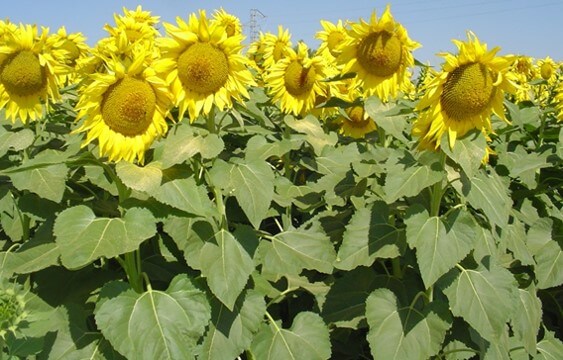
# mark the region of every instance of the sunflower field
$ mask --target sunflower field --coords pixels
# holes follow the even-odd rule
[[[104,25],[108,35],[90,48],[81,34],[0,20],[0,359],[209,359],[213,360],[432,359],[563,359],[563,128],[563,64],[550,58],[536,59],[523,55],[501,55],[470,31],[465,39],[454,39],[456,52],[440,54],[444,62],[433,66],[416,61],[413,53],[420,45],[393,16],[389,7],[357,21],[320,22],[317,50],[292,40],[290,31],[280,26],[277,33],[262,33],[254,43],[244,39],[240,19],[220,9],[209,15],[203,10],[167,23],[140,7],[114,15],[114,25]]]

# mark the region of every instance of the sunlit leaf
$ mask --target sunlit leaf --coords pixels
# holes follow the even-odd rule
[[[257,334],[252,343],[251,348],[253,354],[256,359],[267,360],[292,359],[323,360],[329,359],[331,355],[331,347],[328,329],[321,318],[317,314],[310,312],[301,312],[294,319],[291,328],[287,329],[281,327],[279,323],[272,323],[267,326],[263,326]]]

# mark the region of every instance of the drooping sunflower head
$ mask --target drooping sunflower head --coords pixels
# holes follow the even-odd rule
[[[274,101],[280,101],[280,107],[283,112],[288,113],[292,113],[296,115],[305,113],[314,107],[318,96],[326,96],[327,84],[321,80],[326,78],[324,63],[322,57],[316,56],[310,58],[308,54],[308,48],[305,43],[300,42],[297,47],[297,51],[290,49],[287,56],[276,63],[267,74],[265,78],[266,84]]]
[[[514,93],[516,88],[511,79],[510,66],[513,60],[509,57],[496,56],[499,47],[488,51],[486,44],[482,44],[474,34],[468,32],[468,42],[462,42],[457,40],[453,41],[459,50],[457,55],[447,53],[441,54],[445,59],[441,72],[427,85],[426,92],[417,107],[422,112],[415,124],[413,132],[424,137],[421,143],[434,144],[438,149],[443,134],[448,134],[449,145],[452,149],[458,136],[462,137],[469,131],[473,129],[483,129],[487,134],[492,131],[490,117],[493,112],[502,119],[506,121],[503,102],[505,92]]]
[[[538,60],[536,66],[537,66],[537,70],[541,77],[545,80],[551,80],[556,72],[557,66],[556,64],[551,57],[547,56],[546,58]]]
[[[35,120],[43,114],[43,105],[60,99],[57,76],[65,72],[64,67],[55,60],[54,51],[51,47],[47,46],[48,30],[44,28],[38,36],[36,25],[21,25],[12,32],[5,34],[5,42],[0,48],[0,108],[5,108],[7,117],[14,121],[18,118],[25,124],[28,119]]]
[[[162,54],[162,59],[158,63],[157,70],[161,73],[165,74],[167,82],[171,85],[176,104],[179,108],[179,115],[181,119],[187,109],[191,120],[194,121],[201,114],[208,114],[214,104],[221,110],[233,107],[233,99],[240,102],[249,97],[247,86],[255,85],[253,78],[247,67],[248,59],[241,54],[243,35],[228,36],[223,27],[215,21],[208,21],[205,12],[201,9],[198,16],[192,13],[187,24],[181,18],[177,18],[177,26],[168,23],[164,24],[168,37],[159,39],[159,44]]]
[[[320,21],[323,30],[316,33],[315,37],[321,41],[321,43],[317,51],[319,53],[320,53],[326,50],[335,58],[340,54],[340,47],[345,43],[348,38],[348,34],[346,29],[343,24],[342,20],[338,20],[337,25],[325,20]]]
[[[57,55],[57,60],[67,66],[68,72],[59,77],[59,81],[61,85],[66,85],[77,82],[80,78],[79,74],[75,70],[76,64],[89,56],[90,49],[86,43],[86,39],[82,33],[76,33],[68,34],[65,27],[63,26],[54,34],[49,37],[47,43],[54,48],[52,49],[60,50]]]
[[[134,12],[123,7],[124,15],[114,14],[115,26],[107,24],[104,27],[111,37],[115,38],[116,42],[127,43],[118,45],[118,48],[130,50],[131,49],[125,45],[130,45],[140,43],[146,47],[152,47],[157,36],[159,36],[159,31],[155,28],[159,21],[159,16],[152,16],[149,11],[143,11],[139,5]]]
[[[263,68],[267,69],[274,65],[278,61],[286,57],[292,47],[291,36],[288,29],[284,29],[281,25],[278,28],[278,34],[266,33],[264,40]]]
[[[222,26],[228,37],[236,35],[242,35],[242,26],[239,18],[233,15],[228,13],[222,8],[215,11],[213,15],[213,20],[217,22],[219,26]]]
[[[537,75],[531,58],[527,56],[522,55],[516,56],[511,66],[511,71],[514,77],[515,83],[518,85],[514,97],[515,100],[519,102],[532,100],[534,92],[533,93],[532,85],[530,85],[529,81],[535,78]]]
[[[264,64],[263,66],[264,61],[265,49],[266,45],[265,42],[267,34],[260,31],[258,39],[252,42],[249,46],[246,52],[246,56],[248,57],[250,66],[255,69],[261,74],[264,70]]]
[[[83,147],[97,139],[100,157],[107,156],[110,161],[117,161],[122,160],[133,162],[137,159],[139,163],[143,163],[146,150],[150,147],[154,140],[164,135],[167,130],[167,124],[165,118],[172,104],[172,100],[167,85],[163,79],[158,76],[152,66],[152,59],[151,54],[138,47],[135,54],[135,61],[114,59],[105,64],[108,71],[92,75],[93,81],[80,90],[80,97],[76,107],[78,111],[77,121],[83,120],[82,124],[74,132],[87,132]]]
[[[391,97],[395,97],[403,84],[410,80],[406,70],[415,63],[411,51],[420,46],[417,42],[411,40],[405,28],[400,24],[396,22],[391,14],[389,5],[379,20],[374,10],[368,23],[361,19],[359,23],[352,23],[348,33],[349,37],[341,47],[341,52],[337,60],[344,64],[343,73],[351,72],[356,73],[358,78],[362,83],[366,96],[377,95],[381,100],[386,101]]]
[[[344,135],[357,139],[366,137],[365,135],[373,131],[377,128],[375,123],[373,119],[369,117],[363,106],[353,106],[345,109],[346,116],[340,116],[339,121],[340,127],[339,132]]]

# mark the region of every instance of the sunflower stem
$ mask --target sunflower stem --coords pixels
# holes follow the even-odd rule
[[[215,123],[215,106],[212,106],[210,111],[205,118],[208,131],[211,133],[215,134],[218,132]]]
[[[392,266],[393,276],[399,279],[401,279],[403,275],[401,266],[400,261],[400,257],[396,257],[391,260],[392,262]]]
[[[125,254],[124,257],[124,261],[120,263],[124,269],[129,282],[134,291],[138,293],[143,293],[143,277],[141,271],[141,259],[139,249],[136,250]]]
[[[386,138],[386,133],[384,129],[380,127],[377,127],[378,137],[378,142],[381,147],[387,147]]]
[[[444,190],[442,186],[442,179],[433,185],[431,192],[430,215],[431,217],[439,215],[440,205],[441,207],[441,201]],[[440,154],[440,160],[441,168],[444,169],[446,159],[446,155],[443,151]]]
[[[219,224],[221,229],[226,230],[228,229],[227,223],[226,209],[221,191],[217,187],[213,187],[213,192],[215,196],[215,202],[218,210],[221,217],[220,224]]]

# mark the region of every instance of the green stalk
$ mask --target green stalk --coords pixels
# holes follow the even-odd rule
[[[138,249],[134,251],[124,254],[124,260],[119,262],[124,269],[130,285],[137,293],[141,293],[144,291],[143,284],[143,277],[141,271],[141,261],[140,252]]]
[[[217,129],[215,122],[215,108],[213,105],[209,113],[207,116],[205,116],[206,121],[206,125],[209,132],[212,133],[216,134],[218,132]]]
[[[431,190],[430,217],[438,216],[440,208],[442,197],[444,190],[442,186],[442,180],[441,180],[434,184]],[[444,169],[446,159],[446,155],[443,151],[440,154],[440,160],[441,168]]]
[[[386,138],[386,133],[384,129],[380,127],[377,127],[378,137],[378,141],[379,145],[383,147],[387,147]]]
[[[226,208],[223,200],[223,196],[219,188],[213,187],[213,191],[215,196],[215,202],[218,210],[221,217],[220,225],[221,229],[226,230],[228,229],[227,223],[228,224],[226,213]]]
[[[391,260],[392,262],[392,266],[393,276],[397,277],[397,278],[401,279],[403,275],[401,266],[400,261],[400,257],[396,257]]]

